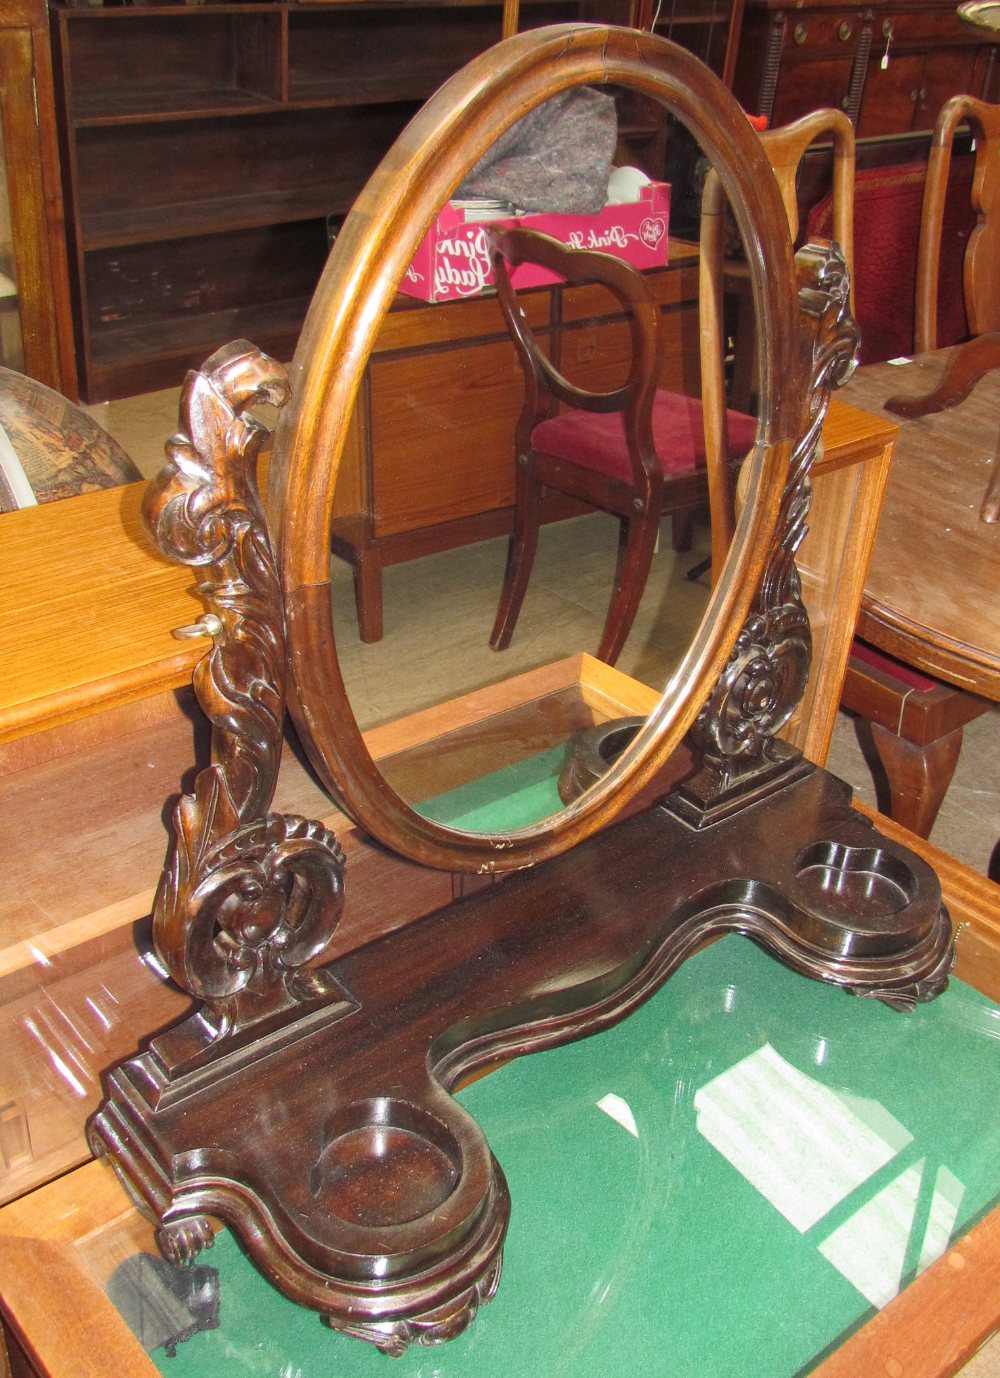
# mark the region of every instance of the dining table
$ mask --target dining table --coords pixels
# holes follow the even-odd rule
[[[1000,368],[986,372],[963,400],[932,414],[904,417],[884,404],[933,392],[961,345],[906,359],[870,365],[859,369],[840,395],[849,404],[897,422],[900,427],[857,624],[858,635],[888,655],[959,688],[1000,703],[1000,525],[982,520],[984,498],[997,462],[1000,439]]]

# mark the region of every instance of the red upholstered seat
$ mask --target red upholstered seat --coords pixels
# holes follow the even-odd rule
[[[855,638],[851,650],[851,658],[871,667],[900,682],[907,689],[923,694],[942,687],[940,681],[890,656],[859,638]]]
[[[599,414],[591,412],[567,411],[538,424],[531,434],[533,448],[592,471],[625,481],[633,479],[622,412]],[[665,476],[686,473],[705,466],[706,452],[701,400],[659,390],[653,402],[652,423],[655,452]],[[733,454],[740,455],[749,450],[755,439],[756,419],[730,409],[727,413],[730,447]]]
[[[509,645],[526,592],[537,547],[542,505],[554,496],[606,512],[619,519],[619,540],[610,601],[596,656],[613,665],[629,634],[646,584],[664,515],[672,518],[674,549],[688,549],[691,512],[708,498],[714,516],[721,488],[730,485],[756,434],[755,418],[730,412],[728,428],[718,424],[724,403],[723,350],[719,312],[704,313],[701,322],[701,372],[705,402],[658,387],[665,375],[664,319],[676,329],[676,318],[665,316],[648,280],[626,262],[600,252],[573,249],[526,227],[487,227],[500,304],[525,378],[524,402],[514,434],[515,480],[514,522],[499,604],[489,644],[499,651]],[[610,346],[617,357],[614,387],[608,387],[605,369],[575,366],[590,355],[561,347],[561,335],[547,330],[537,336],[512,284],[510,269],[533,262],[570,286],[597,284],[617,300],[628,329],[629,353],[619,354],[623,334],[604,335],[594,357]]]

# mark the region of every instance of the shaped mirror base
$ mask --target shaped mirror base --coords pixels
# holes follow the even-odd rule
[[[299,1038],[287,1028],[261,1038],[251,1054],[175,1075],[165,1095],[152,1049],[120,1067],[110,1077],[108,1098],[91,1126],[92,1147],[109,1156],[136,1202],[159,1224],[161,1248],[174,1259],[190,1260],[211,1239],[210,1216],[231,1225],[265,1275],[294,1300],[319,1312],[332,1325],[397,1355],[411,1342],[436,1344],[461,1332],[497,1288],[510,1203],[505,1179],[479,1127],[449,1094],[465,1077],[500,1060],[548,1048],[606,1029],[639,1007],[701,945],[726,931],[742,932],[798,972],[906,1010],[942,991],[953,961],[953,938],[935,875],[919,858],[881,835],[850,806],[850,788],[818,769],[807,768],[763,798],[700,829],[662,805],[632,817],[564,855],[460,900],[337,961],[336,977],[347,999],[331,1005],[329,1020],[311,1015]]]

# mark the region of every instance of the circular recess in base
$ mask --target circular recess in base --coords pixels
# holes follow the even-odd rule
[[[351,1224],[369,1228],[404,1225],[440,1207],[453,1192],[459,1180],[461,1164],[459,1145],[443,1123],[409,1103],[387,1098],[378,1098],[348,1105],[336,1113],[327,1126],[327,1141],[310,1176],[310,1189],[332,1215]]]
[[[561,773],[558,783],[558,792],[563,802],[568,804],[599,780],[615,763],[632,742],[645,723],[645,717],[634,716],[602,723],[581,733],[576,742],[571,759]]]
[[[900,859],[880,848],[863,848],[832,841],[821,841],[807,848],[796,863],[795,874],[807,902],[812,909],[839,918],[855,918],[860,914],[869,919],[886,918],[899,913],[910,904],[917,894],[916,877]]]

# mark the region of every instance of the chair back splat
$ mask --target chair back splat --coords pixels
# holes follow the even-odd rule
[[[975,157],[971,201],[978,220],[966,247],[963,270],[963,284],[967,319],[972,336],[1000,331],[1000,105],[988,104],[966,95],[957,95],[943,105],[935,126],[928,163],[921,217],[918,257],[915,322],[915,351],[919,353],[937,348],[938,293],[942,236],[953,143],[958,128],[968,125],[975,139]]]
[[[915,303],[915,352],[926,353],[937,349],[941,250],[951,178],[952,145],[958,128],[968,126],[977,143],[970,201],[978,219],[965,248],[963,271],[965,312],[974,339],[951,353],[935,389],[922,397],[890,396],[882,402],[887,411],[912,419],[959,404],[987,371],[1000,365],[1000,108],[960,94],[946,102],[939,113],[932,140],[921,207]],[[858,716],[863,744],[872,748],[884,769],[886,791],[878,802],[894,819],[922,837],[929,835],[956,768],[966,724],[991,709],[989,701],[938,679],[856,637],[845,676],[841,705]],[[1000,463],[995,459],[980,514],[985,521],[1000,518]],[[896,462],[905,462],[901,447]]]
[[[734,533],[736,515],[735,470],[732,464],[712,462],[714,456],[727,456],[737,448],[735,436],[725,406],[726,390],[719,352],[725,335],[723,291],[736,301],[735,353],[731,389],[735,406],[749,412],[755,391],[758,354],[746,261],[724,259],[728,202],[716,172],[709,170],[703,193],[700,244],[701,361],[703,398],[705,408],[711,516],[713,582],[717,581]],[[800,232],[797,194],[798,170],[807,151],[818,142],[829,141],[833,148],[833,236],[853,277],[853,187],[855,172],[855,138],[852,123],[841,110],[821,108],[783,127],[761,133],[760,138],[781,192],[792,242],[796,243]]]
[[[702,400],[657,387],[663,364],[663,317],[647,280],[628,264],[599,252],[573,249],[530,229],[494,227],[488,230],[499,301],[525,377],[525,401],[515,429],[516,478],[514,526],[491,644],[497,651],[509,645],[525,597],[536,552],[543,494],[548,489],[619,517],[620,531],[614,581],[597,657],[613,665],[629,634],[646,582],[663,514],[685,517],[708,495],[707,475],[724,461],[716,454],[708,455]],[[630,350],[625,381],[608,391],[592,391],[569,379],[531,327],[512,282],[513,270],[525,263],[538,264],[570,284],[597,283],[616,298],[629,328]],[[756,419],[731,413],[726,419],[740,456],[754,443]],[[715,352],[721,372],[721,342],[715,340]]]

